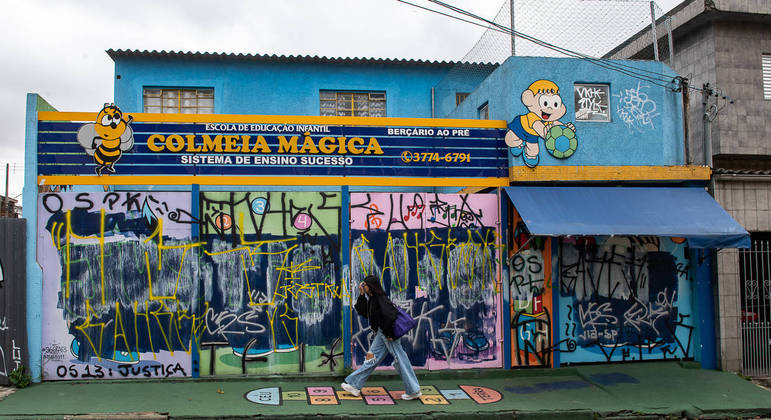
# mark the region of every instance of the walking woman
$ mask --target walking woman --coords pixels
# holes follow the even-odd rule
[[[364,363],[354,372],[347,376],[341,387],[355,396],[359,396],[362,388],[370,375],[386,356],[389,352],[393,357],[394,361],[393,365],[399,373],[405,386],[405,394],[401,395],[402,400],[412,400],[422,397],[419,384],[409,359],[401,345],[399,339],[393,337],[393,325],[398,313],[395,307],[387,297],[377,277],[371,275],[366,277],[359,287],[360,294],[355,305],[356,311],[362,316],[368,319],[371,329],[376,335],[366,355]]]

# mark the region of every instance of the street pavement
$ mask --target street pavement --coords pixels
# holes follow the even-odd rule
[[[208,379],[71,382],[48,382],[17,390],[0,401],[0,419],[40,418],[45,419],[145,419],[328,418],[347,419],[370,418],[469,419],[580,419],[771,418],[771,391],[731,373],[701,369],[697,363],[672,361],[622,364],[586,365],[549,369],[485,370],[418,373],[424,395],[420,400],[404,401],[399,399],[403,386],[395,372],[378,373],[371,377],[361,397],[357,398],[339,389],[343,377],[319,376],[248,377]]]

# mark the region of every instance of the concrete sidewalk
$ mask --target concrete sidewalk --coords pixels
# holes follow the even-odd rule
[[[418,374],[425,396],[419,401],[400,401],[398,396],[403,387],[396,374],[372,375],[362,398],[355,398],[339,389],[340,377],[271,377],[204,380],[104,381],[96,382],[47,382],[19,390],[0,401],[0,418],[134,418],[157,419],[246,418],[304,418],[324,416],[349,419],[370,417],[413,418],[541,419],[646,418],[736,418],[771,417],[771,392],[734,374],[700,369],[696,363],[656,362],[648,363],[596,365],[551,369],[501,370],[437,372]]]

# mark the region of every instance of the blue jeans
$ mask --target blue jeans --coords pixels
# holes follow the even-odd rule
[[[406,393],[411,394],[417,393],[420,389],[420,387],[410,361],[406,353],[400,343],[400,338],[389,342],[379,329],[370,347],[369,352],[375,355],[374,357],[365,361],[358,369],[346,377],[345,382],[358,389],[362,388],[370,375],[386,356],[389,352],[393,357],[394,361],[393,365],[399,373],[404,384]]]

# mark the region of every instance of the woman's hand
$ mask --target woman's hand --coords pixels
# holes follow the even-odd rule
[[[393,338],[389,337],[387,337],[387,339],[389,342],[393,341]]]

